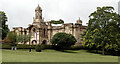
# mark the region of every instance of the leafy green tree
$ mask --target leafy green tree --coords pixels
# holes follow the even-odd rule
[[[18,34],[14,32],[9,32],[7,35],[7,40],[9,40],[9,44],[10,42],[12,46],[13,44],[13,46],[18,44],[20,42],[24,44],[30,40],[31,38],[31,34],[26,35],[20,34]]]
[[[23,43],[24,41],[24,35],[19,34],[17,38],[18,42],[19,42]]]
[[[1,26],[0,24],[0,30],[2,30],[2,32],[0,32],[0,36],[2,33],[2,41],[7,35],[7,34],[9,31],[8,25],[6,25],[7,19],[6,14],[2,11],[0,11],[0,22]]]
[[[11,41],[6,37],[5,37],[3,42],[6,43],[10,43]]]
[[[7,38],[11,41],[9,42],[13,45],[16,45],[19,41],[18,35],[17,34],[13,32],[9,32],[7,35]]]
[[[20,34],[16,36],[18,37],[17,38],[18,42],[20,42],[24,44],[30,40],[31,38],[31,34],[23,35],[24,34]]]
[[[111,49],[115,48],[114,51],[116,48],[119,49],[119,42],[120,44],[119,40],[120,36],[119,38],[120,32],[120,15],[114,12],[114,8],[113,7],[109,7],[105,6],[107,7],[104,7],[100,8],[102,7],[97,7],[97,11],[94,12],[90,14],[89,18],[90,18],[88,26],[88,30],[83,38],[84,38],[84,44],[91,46],[95,46],[97,49],[97,47],[101,47],[103,51],[103,55],[104,53],[104,49],[108,49],[113,48]]]
[[[30,40],[31,38],[31,34],[27,34],[29,35],[25,35],[24,38],[24,44]]]
[[[70,34],[64,33],[59,33],[55,34],[52,38],[51,43],[61,49],[65,49],[66,47],[70,47],[70,46],[75,44],[76,40],[74,36]]]

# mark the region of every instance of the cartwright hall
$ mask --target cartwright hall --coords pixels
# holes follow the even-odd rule
[[[31,38],[29,42],[25,43],[31,45],[39,44],[43,44],[41,43],[45,44],[49,44],[47,45],[51,44],[50,41],[55,34],[59,32],[63,32],[71,34],[75,37],[77,41],[76,44],[81,44],[83,42],[81,37],[81,33],[82,35],[83,31],[86,31],[87,26],[83,26],[82,24],[82,20],[80,20],[80,18],[75,22],[77,23],[71,23],[63,24],[60,26],[52,26],[52,25],[51,21],[44,21],[43,17],[42,16],[42,10],[40,6],[38,5],[36,9],[35,10],[35,17],[33,18],[33,22],[32,24],[28,24],[30,25],[26,28],[20,27],[14,27],[12,30],[12,31],[17,33],[18,34],[22,34],[24,35],[31,34]],[[23,43],[18,43],[21,44]]]

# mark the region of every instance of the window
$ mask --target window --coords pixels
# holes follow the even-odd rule
[[[45,33],[45,29],[44,27],[43,34],[44,32],[44,38],[46,34]]]
[[[33,28],[33,32],[37,31],[35,30],[37,29]]]

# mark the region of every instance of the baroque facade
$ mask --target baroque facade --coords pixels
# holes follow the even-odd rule
[[[17,33],[18,34],[25,34],[23,35],[31,34],[31,38],[29,42],[25,43],[30,45],[35,44],[50,44],[50,40],[52,39],[53,35],[54,35],[59,32],[63,32],[71,34],[75,37],[77,41],[76,44],[81,44],[82,42],[81,33],[82,35],[83,31],[86,31],[86,27],[88,26],[83,26],[82,23],[83,22],[79,19],[77,20],[75,24],[71,23],[63,24],[60,26],[52,26],[52,23],[49,21],[45,22],[42,17],[42,10],[40,6],[38,5],[36,9],[35,10],[35,17],[33,19],[33,23],[31,24],[29,24],[28,28],[18,27],[14,27],[12,30],[12,31]],[[18,43],[21,44],[23,43]]]

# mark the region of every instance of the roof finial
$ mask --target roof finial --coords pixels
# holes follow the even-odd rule
[[[79,19],[80,21],[80,16]]]
[[[39,8],[39,3],[38,6]]]
[[[40,6],[39,7],[39,3],[35,10],[42,10]]]

